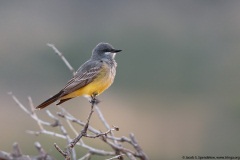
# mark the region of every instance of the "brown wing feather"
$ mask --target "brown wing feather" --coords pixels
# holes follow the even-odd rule
[[[91,64],[89,64],[82,69],[81,69],[82,67],[78,70],[76,75],[70,80],[68,82],[62,91],[63,91],[61,97],[63,97],[85,86],[90,83],[94,80],[101,70],[102,66],[102,63],[98,61],[94,63],[96,64],[95,65]],[[93,63],[92,61],[91,63]]]
[[[61,91],[38,106],[37,105],[37,109],[41,109],[44,108],[49,105],[58,100],[62,97],[79,89],[85,86],[93,81],[101,70],[102,66],[102,62],[100,61],[92,61],[92,60],[84,63],[78,70],[76,74],[73,78],[69,80],[65,87]],[[72,98],[68,98],[68,99],[61,100],[58,104],[60,104]]]

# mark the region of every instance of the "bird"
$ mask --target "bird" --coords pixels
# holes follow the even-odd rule
[[[59,105],[71,99],[79,96],[83,96],[89,99],[91,103],[97,103],[100,101],[96,97],[110,87],[114,80],[116,74],[116,70],[117,64],[115,60],[115,55],[123,50],[118,49],[114,49],[114,48],[110,43],[101,42],[92,50],[92,54],[89,60],[82,64],[76,72],[74,76],[66,83],[65,87],[56,94],[42,103],[35,108],[38,109],[42,109],[48,106],[58,100],[60,101],[55,105]]]

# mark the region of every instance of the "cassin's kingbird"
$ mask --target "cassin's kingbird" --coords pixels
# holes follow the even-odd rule
[[[93,99],[95,99],[95,95],[96,96],[100,94],[110,86],[113,82],[115,77],[117,64],[114,59],[116,54],[117,53],[123,51],[112,48],[114,47],[108,43],[105,43],[101,42],[93,49],[91,58],[82,65],[77,71],[75,75],[72,79],[70,79],[66,85],[61,91],[38,106],[37,105],[37,109],[41,109],[46,107],[54,102],[58,100],[60,100],[58,104],[56,105],[58,105],[66,101],[78,96],[84,96],[89,97]]]

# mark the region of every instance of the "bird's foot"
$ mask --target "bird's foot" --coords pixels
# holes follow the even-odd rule
[[[99,101],[96,97],[91,97],[90,101],[89,101],[92,105],[96,105],[96,104],[100,103],[100,99]]]

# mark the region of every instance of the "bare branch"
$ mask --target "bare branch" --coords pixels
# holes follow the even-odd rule
[[[65,128],[61,123],[58,118],[53,115],[49,110],[46,110],[46,111],[48,115],[48,116],[55,120],[56,124],[55,122],[55,126],[54,124],[53,127],[58,126],[59,126],[60,129],[62,133],[65,137],[67,141],[68,144],[71,143],[71,139],[67,132]],[[70,153],[71,153],[73,160],[76,160],[76,152],[74,148],[72,148]],[[66,155],[68,156],[64,158],[66,158],[70,157],[70,155]]]
[[[87,132],[89,125],[90,120],[92,115],[94,111],[93,112],[94,106],[94,102],[91,107],[91,110],[88,116],[87,121],[87,122],[84,127],[80,133],[77,137],[73,139],[69,145],[69,147],[73,148],[78,141],[84,136],[88,133]]]
[[[20,102],[16,97],[13,93],[12,95],[12,92],[10,92],[8,93],[20,108],[26,113],[32,117],[30,118],[32,118],[37,121],[39,122],[37,123],[40,123],[44,125],[50,126],[51,124],[48,122],[43,121],[39,119],[39,118],[35,116],[21,103]]]
[[[95,107],[99,118],[108,130],[110,130],[110,127],[103,115],[98,106],[96,104],[96,107]],[[118,144],[118,143],[114,138],[113,141],[117,146]],[[110,134],[111,136],[115,136],[114,135],[111,131]]]
[[[65,160],[70,160],[70,156],[64,151],[55,143],[54,142],[54,146],[58,151],[60,153],[65,157]]]
[[[141,160],[147,160],[148,158],[146,154],[145,154],[140,146],[137,142],[135,138],[133,133],[131,133],[130,136],[131,141],[133,146],[136,150],[138,153]]]
[[[85,124],[86,123],[82,122],[74,117],[62,107],[59,104],[58,108],[59,107],[63,113],[57,112],[57,115],[61,117],[61,118],[65,118],[66,120],[66,121],[71,129],[75,134],[77,137],[78,133],[77,132],[70,122],[70,121],[74,123],[80,124],[81,126],[85,126]],[[80,142],[79,140],[81,146],[86,149],[90,151],[88,152],[96,155],[102,155],[106,156],[111,155],[115,155],[115,153],[97,149],[89,146],[84,143],[82,139],[80,139]],[[90,126],[88,126],[88,130],[93,133],[97,135],[102,134],[99,131],[95,129]],[[114,128],[115,130],[115,127]]]
[[[99,133],[95,135],[85,135],[85,137],[92,138],[97,138],[101,136],[107,136],[107,134],[111,133],[113,131],[119,131],[115,128],[112,128],[107,131],[103,133]]]
[[[119,159],[124,156],[124,154],[120,154],[120,155],[115,156],[108,159],[105,160],[108,160]]]
[[[39,154],[43,155],[47,153],[43,150],[43,149],[40,143],[39,142],[35,142],[35,144],[34,144],[37,149],[39,153]]]
[[[12,92],[7,93],[9,94],[20,108],[25,112],[30,115],[32,114],[23,106],[25,105],[22,105],[18,99],[12,94]]]
[[[134,154],[132,155],[138,156],[134,153],[135,152],[131,150],[123,147],[112,142],[106,139],[101,139],[111,146],[114,150],[119,151],[126,154],[129,153]]]
[[[84,148],[88,150],[90,151],[88,152],[95,154],[95,155],[108,156],[112,156],[116,154],[114,152],[110,152],[102,150],[97,149],[89,146],[85,144],[82,140],[83,139],[80,139],[80,143],[75,144],[81,146]],[[38,136],[41,134],[44,134],[57,137],[57,138],[66,139],[66,137],[60,134],[58,134],[54,132],[43,130],[45,131],[34,132],[36,131],[27,131],[27,133],[32,134]]]
[[[14,143],[13,145],[13,149],[12,156],[15,157],[21,157],[22,155],[22,154],[19,147],[18,143]]]
[[[39,124],[40,130],[44,130],[44,129],[40,120],[37,116],[35,112],[36,109],[35,108],[32,101],[31,97],[30,96],[28,97],[30,108],[31,106],[31,117],[34,117],[36,119],[38,126]]]
[[[68,61],[67,60],[59,50],[52,44],[50,44],[48,43],[47,45],[52,48],[55,52],[63,61],[68,68],[72,73],[74,75],[75,75],[75,71]]]
[[[68,125],[71,129],[73,133],[74,133],[77,137],[78,133],[74,127],[73,126],[69,119],[66,119],[66,121]],[[58,106],[62,111],[62,112],[66,113],[70,115],[64,108],[59,105]],[[58,113],[57,114],[58,116]]]
[[[58,111],[57,115],[63,118],[65,118],[72,122],[84,127],[86,124],[86,123],[78,119],[77,119],[71,115],[65,115],[59,112]],[[99,132],[99,131],[90,126],[89,125],[88,130],[91,132],[96,134],[101,132]]]
[[[91,153],[88,153],[81,158],[78,160],[89,160],[91,155]]]
[[[131,160],[136,160],[136,158],[130,153],[126,153],[127,157]]]
[[[55,142],[54,146],[59,153],[67,160],[77,160],[76,152],[75,150],[75,146],[80,146],[88,151],[80,158],[78,160],[84,160],[91,159],[93,155],[108,156],[112,157],[106,160],[118,159],[122,160],[125,155],[129,160],[134,160],[138,159],[143,160],[148,160],[147,155],[143,151],[133,134],[130,134],[129,137],[121,136],[123,137],[118,137],[114,136],[114,131],[118,131],[120,129],[115,126],[111,127],[104,117],[100,109],[97,105],[95,97],[92,97],[91,105],[91,109],[88,115],[86,122],[76,118],[61,106],[58,107],[61,112],[57,112],[56,115],[51,113],[49,110],[46,110],[46,114],[53,120],[53,123],[48,122],[43,120],[39,118],[37,114],[31,97],[28,98],[30,109],[26,107],[10,92],[9,94],[19,107],[26,113],[34,120],[36,121],[40,129],[39,131],[27,131],[27,133],[38,136],[42,134],[53,136],[57,138],[66,140],[67,145],[64,150],[59,147]],[[36,142],[35,145],[38,151],[39,155],[34,157],[26,156],[22,155],[19,148],[17,144],[14,145],[13,153],[9,153],[0,151],[0,159],[13,159],[14,154],[15,155],[14,159],[19,160],[18,156],[23,156],[22,160],[37,160],[35,159],[54,160],[44,151],[39,142]],[[110,151],[108,151],[96,148],[87,144],[83,141],[83,137],[90,138],[97,138],[101,140],[105,145],[110,146]],[[100,120],[105,127],[107,131],[103,132],[97,129],[90,125],[90,121],[93,114],[95,110]],[[58,51],[56,47],[52,44],[46,44],[53,49],[56,54],[62,59],[64,63],[69,69],[75,75],[75,72],[71,65],[68,62],[61,52]],[[77,124],[83,129],[79,132],[74,128],[73,124]],[[57,127],[60,133],[46,129],[50,127]],[[63,121],[67,122],[69,128],[65,128]],[[132,148],[125,147],[124,143],[128,143]],[[75,138],[72,138],[70,132],[75,134]]]
[[[46,153],[41,146],[42,145],[38,142],[35,142],[35,146],[38,151],[39,155],[30,157],[29,155],[24,155],[21,153],[19,145],[16,143],[13,144],[13,148],[12,153],[8,153],[3,151],[0,151],[0,159],[3,160],[14,160],[12,159],[17,160],[54,160],[54,158],[53,158]]]
[[[90,120],[93,112],[93,109],[97,106],[93,104],[87,120],[87,124],[73,117],[72,115],[62,108],[62,111],[66,114],[59,113],[58,111],[57,115],[67,120],[78,124],[84,127],[78,136],[72,140],[71,139],[67,132],[60,122],[58,118],[54,116],[51,112],[47,110],[46,112],[48,116],[52,118],[55,122],[53,123],[45,122],[39,119],[36,114],[34,108],[31,98],[31,97],[28,98],[31,109],[31,111],[28,111],[12,93],[11,95],[16,103],[28,114],[35,120],[37,121],[41,130],[39,131],[28,131],[28,133],[37,135],[41,134],[45,134],[53,136],[64,139],[66,139],[68,144],[69,144],[65,152],[63,151],[55,144],[55,146],[61,154],[64,153],[65,159],[69,159],[69,158],[71,154],[74,159],[76,158],[74,151],[74,147],[75,145],[79,145],[89,150],[90,155],[95,154],[105,156],[110,156],[108,155],[115,156],[122,160],[122,156],[118,156],[123,154],[127,156],[128,158],[132,160],[137,159],[133,157],[138,157],[143,160],[147,160],[148,159],[146,155],[138,144],[133,134],[130,135],[130,139],[124,136],[119,138],[112,135],[108,135],[110,134],[115,130],[119,130],[118,126],[111,129],[111,128],[107,131],[103,133],[97,130],[90,126],[89,125]],[[110,152],[102,150],[96,149],[85,144],[81,138],[84,136],[90,138],[95,138],[102,137],[102,140],[112,147],[115,151],[116,152]],[[135,148],[137,152],[136,153],[128,149],[123,147],[117,143],[113,143],[107,139],[120,142],[126,142],[130,144]],[[60,127],[61,134],[56,133],[51,131],[48,131],[43,128],[42,124],[44,124],[53,127]],[[96,135],[89,135],[87,134],[87,130],[88,130],[95,134]],[[102,120],[106,122],[103,123],[107,123],[106,121],[102,115],[101,117],[101,112],[99,112]],[[9,156],[3,152],[0,153],[1,155],[2,153],[5,157]]]
[[[98,115],[100,119],[104,125],[108,130],[110,130],[110,126],[109,125],[105,119],[102,113],[97,105],[96,104],[95,108]]]

